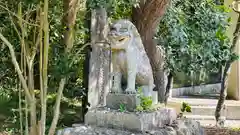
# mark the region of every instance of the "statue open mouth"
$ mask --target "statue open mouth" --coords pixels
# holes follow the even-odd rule
[[[123,42],[127,40],[128,39],[130,38],[127,36],[119,36],[115,38],[118,42]]]
[[[125,40],[125,39],[126,38],[122,38],[117,41],[121,42]]]

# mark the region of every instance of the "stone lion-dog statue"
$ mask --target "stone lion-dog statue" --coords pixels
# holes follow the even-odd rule
[[[155,87],[153,77],[151,65],[147,55],[144,48],[140,35],[137,29],[131,21],[125,20],[118,20],[110,25],[110,30],[108,36],[111,45],[112,59],[113,73],[112,71],[113,77],[113,83],[111,91],[113,93],[118,93],[135,94],[136,92],[135,84],[140,85],[142,89],[144,96],[152,96],[153,88]],[[127,83],[127,87],[125,91],[122,90],[121,85],[121,80],[124,79]]]

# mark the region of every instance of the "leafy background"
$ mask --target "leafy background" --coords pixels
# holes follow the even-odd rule
[[[216,5],[213,1],[207,0],[173,0],[170,4],[165,14],[160,23],[155,37],[157,42],[165,49],[166,54],[166,68],[175,73],[174,83],[178,86],[186,86],[219,82],[222,63],[229,59],[237,56],[228,50],[231,45],[230,41],[226,35],[226,30],[231,20],[227,15],[229,9],[221,5]],[[64,97],[61,106],[61,114],[58,127],[70,126],[74,123],[78,122],[82,120],[81,101],[82,97],[86,96],[83,84],[84,78],[83,64],[86,57],[86,52],[76,54],[81,47],[88,42],[89,34],[88,22],[90,18],[89,13],[92,8],[97,8],[102,6],[107,7],[110,20],[125,18],[131,19],[132,6],[137,6],[138,0],[113,0],[109,1],[103,0],[87,0],[87,8],[84,4],[80,10],[77,17],[75,29],[75,41],[73,51],[67,55],[63,55],[62,32],[64,28],[61,21],[63,16],[62,1],[56,0],[51,0],[49,13],[50,23],[50,41],[49,82],[49,91],[48,100],[49,104],[48,109],[48,115],[49,121],[52,116],[52,111],[56,95],[56,91],[59,81],[60,75],[67,75],[70,79],[64,91]],[[13,132],[17,132],[19,128],[19,116],[16,110],[18,107],[18,82],[17,75],[11,62],[10,56],[7,47],[0,41],[0,108],[5,108],[0,110],[0,130],[7,130]],[[20,58],[20,44],[12,25],[7,11],[0,7],[0,31],[14,46],[17,58]],[[34,9],[36,5],[39,1],[35,0],[21,0],[17,1],[7,0],[0,0],[0,5],[8,7],[12,12],[17,12],[18,3],[21,1],[24,6],[22,11],[26,11],[30,8]],[[75,55],[77,58],[73,66],[69,68],[69,63]],[[37,81],[38,76],[34,79]]]
[[[213,1],[207,0],[174,0],[170,5],[165,15],[161,21],[159,27],[158,33],[156,34],[156,38],[160,44],[165,48],[166,54],[166,67],[180,76],[175,77],[175,82],[185,83],[185,85],[190,85],[187,80],[194,81],[194,85],[198,84],[213,83],[219,82],[221,77],[221,69],[225,62],[235,56],[234,52],[230,52],[230,48],[231,44],[230,39],[227,37],[226,32],[227,29],[231,20],[227,14],[230,10],[226,7],[222,5],[216,5]],[[180,78],[185,76],[185,80]]]

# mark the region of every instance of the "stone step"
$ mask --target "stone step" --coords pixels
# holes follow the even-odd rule
[[[173,98],[169,99],[168,104],[182,104],[183,102],[187,103],[192,106],[216,106],[217,104],[217,100],[211,99],[201,99],[197,98],[193,99],[191,97],[191,99],[187,97],[185,98]]]
[[[235,120],[240,120],[240,105],[239,107],[240,104],[232,104],[230,105],[226,105],[226,115],[224,115],[228,118],[226,119]]]
[[[170,107],[175,108],[178,113],[180,113],[180,110],[182,106],[183,101],[184,102],[188,103],[191,107],[192,109],[192,113],[189,114],[194,115],[207,115],[214,116],[215,112],[215,109],[217,104],[217,100],[211,99],[200,99],[182,98],[171,98],[170,100],[169,98],[168,107]],[[224,108],[222,111],[222,115],[227,117],[226,118],[226,119],[233,120],[240,120],[240,102],[238,101],[232,101],[226,100],[224,107]]]
[[[215,114],[216,106],[191,106],[191,112],[192,110],[191,114],[194,115],[207,115],[214,116]],[[221,113],[224,117],[226,114],[226,109],[224,108]]]
[[[217,99],[213,99],[197,98],[186,97],[182,98],[169,98],[168,103],[182,104],[182,102],[185,102],[189,104],[189,105],[204,106],[216,106],[218,101]],[[239,106],[240,108],[240,101],[230,100],[225,100],[225,106],[234,106],[238,107]]]
[[[207,116],[191,115],[183,115],[185,116],[189,119],[198,121],[203,126],[215,126],[216,124],[215,117],[211,116]],[[240,120],[229,120],[225,118],[227,117],[221,117],[220,120],[221,118],[224,122],[224,127],[237,128],[239,128],[240,126]]]
[[[240,126],[240,121],[238,120],[225,120],[224,125],[224,127],[235,128],[239,128]],[[215,126],[216,122],[215,120],[196,120],[199,121],[202,126]]]
[[[171,94],[172,92],[172,97],[187,96],[192,96],[194,95],[200,97],[200,96],[203,97],[208,96],[214,98],[218,97],[218,96],[220,92],[221,84],[219,83],[215,84],[210,84],[197,86],[191,87],[190,85],[190,87],[174,88],[173,87]]]
[[[196,120],[214,120],[215,122],[215,116],[203,115],[193,115],[189,114],[187,115],[185,114],[184,116],[189,119]],[[222,120],[225,120],[226,118],[227,117],[223,116],[219,118]]]

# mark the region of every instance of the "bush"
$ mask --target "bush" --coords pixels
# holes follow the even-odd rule
[[[170,5],[165,15],[161,21],[159,27],[156,37],[160,45],[164,47],[166,54],[166,68],[171,70],[173,72],[183,72],[189,76],[198,75],[202,72],[206,74],[214,73],[218,73],[224,63],[236,55],[229,50],[231,45],[229,37],[225,34],[231,20],[226,14],[231,10],[222,5],[216,5],[213,1],[209,0],[173,0]]]

